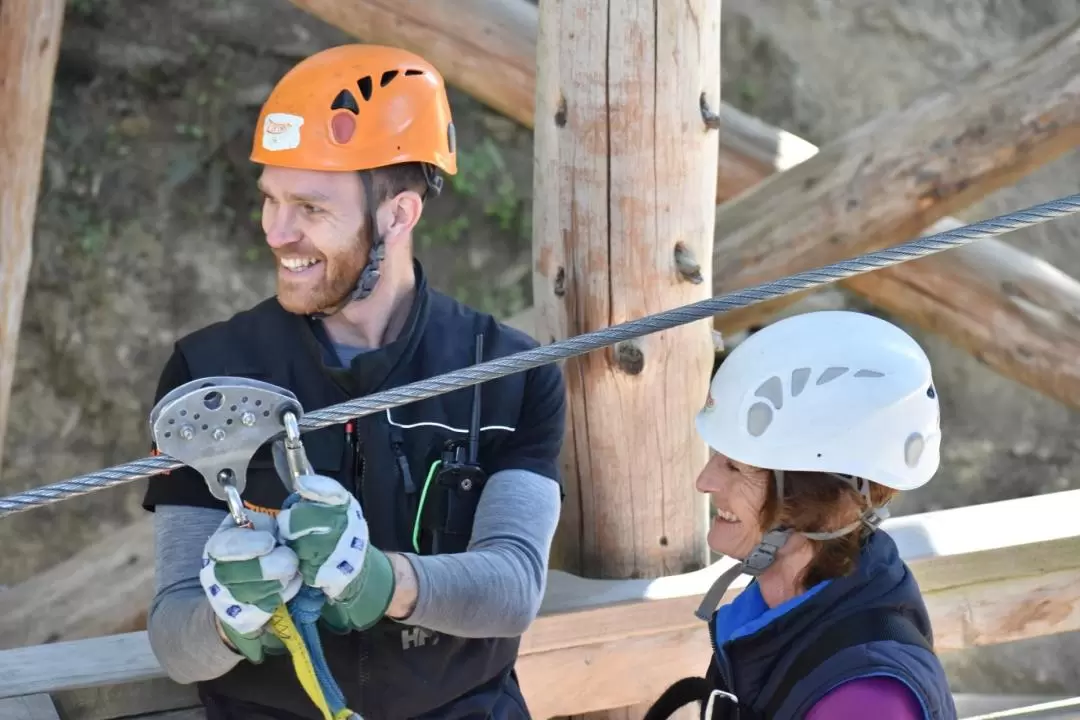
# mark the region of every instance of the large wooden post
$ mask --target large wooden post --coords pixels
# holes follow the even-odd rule
[[[33,231],[45,138],[64,10],[64,0],[3,0],[0,4],[0,108],[6,108],[0,123],[0,469],[3,461],[3,448],[24,298],[31,264]]]
[[[607,0],[545,0],[540,4],[534,158],[534,296],[538,312],[536,336],[542,343],[586,332],[708,297],[712,288],[711,266],[718,138],[714,123],[705,122],[702,110],[720,107],[720,0]],[[553,559],[554,565],[594,577],[617,578],[661,576],[701,567],[708,559],[705,541],[706,502],[694,489],[695,476],[707,460],[707,449],[693,431],[693,417],[705,400],[714,351],[709,321],[702,321],[567,361],[569,424],[564,460],[567,495]]]

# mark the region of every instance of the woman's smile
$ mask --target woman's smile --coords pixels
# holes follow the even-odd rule
[[[715,519],[721,521],[729,523],[736,523],[740,522],[738,517],[732,512],[725,510],[714,505]]]

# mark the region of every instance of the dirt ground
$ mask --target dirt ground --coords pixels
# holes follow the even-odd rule
[[[275,80],[299,58],[348,38],[281,0],[69,0],[49,131],[30,278],[0,493],[6,494],[141,457],[148,451],[147,417],[159,370],[177,337],[252,304],[273,292],[270,257],[259,231],[254,167],[246,160],[257,110]],[[932,2],[928,0],[724,0],[723,97],[731,104],[820,144],[942,83],[962,81],[963,73],[1052,22],[1080,15],[1080,2],[1059,0]],[[461,172],[429,210],[418,237],[418,252],[435,286],[481,308],[508,315],[530,304],[531,133],[455,91],[450,95],[458,127]],[[900,512],[914,512],[1080,487],[1080,415],[998,376],[939,339],[916,333],[934,357],[944,404],[945,466],[935,483],[903,500]],[[13,585],[140,514],[141,482],[20,514],[0,522],[0,585]],[[1047,657],[1080,659],[1078,640],[1065,636],[1052,642],[1006,646],[951,660],[953,677],[972,691],[1080,690],[1080,671],[1055,669]],[[1080,178],[1075,154],[962,214],[977,219],[1072,192]],[[1080,277],[1080,221],[1069,219],[1006,237]],[[832,290],[815,301],[851,305],[854,300]]]

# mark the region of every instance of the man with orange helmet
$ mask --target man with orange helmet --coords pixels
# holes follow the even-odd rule
[[[352,710],[372,718],[528,718],[513,670],[520,637],[538,612],[561,498],[558,457],[564,431],[565,387],[557,365],[548,365],[482,385],[476,456],[468,455],[473,391],[449,393],[303,436],[314,473],[296,482],[301,502],[279,513],[288,494],[267,446],[250,462],[244,499],[256,527],[238,529],[198,474],[186,467],[150,480],[143,506],[156,513],[158,589],[147,618],[151,645],[168,674],[181,683],[196,683],[210,719],[321,718],[296,678],[288,655],[267,627],[270,609],[294,596],[302,582],[320,588],[328,598],[319,622],[324,655]],[[229,375],[260,379],[290,389],[308,411],[474,364],[477,346],[486,360],[536,346],[536,341],[430,288],[412,252],[412,233],[427,199],[439,194],[442,173],[456,174],[456,137],[443,81],[434,67],[411,52],[371,44],[330,48],[299,63],[275,87],[260,113],[250,158],[262,166],[263,230],[277,261],[277,296],[180,339],[162,373],[156,398],[195,378]]]

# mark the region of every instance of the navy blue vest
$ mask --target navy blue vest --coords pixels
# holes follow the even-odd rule
[[[176,347],[194,377],[229,375],[258,379],[293,390],[306,412],[467,366],[474,363],[474,336],[483,332],[485,360],[537,346],[533,339],[428,288],[417,263],[417,299],[398,341],[360,356],[346,369],[330,367],[313,321],[286,312],[274,298],[179,340]],[[383,620],[365,632],[341,634],[324,625],[320,633],[327,660],[352,709],[371,719],[418,717],[442,718],[527,717],[512,671],[519,638],[460,638]],[[383,550],[413,552],[418,538],[421,554],[465,551],[480,489],[464,505],[468,514],[457,534],[434,549],[427,533],[414,537],[420,492],[430,469],[449,441],[464,441],[469,424],[473,389],[467,388],[303,435],[314,470],[339,480],[362,501],[373,544]],[[231,708],[220,717],[290,717],[320,719],[320,715],[302,690],[288,656],[271,656],[258,666],[244,661],[222,677],[199,685],[205,702]],[[498,469],[500,445],[512,436],[521,414],[527,374],[519,373],[482,384],[479,465],[492,473]],[[178,503],[225,508],[206,491],[202,478],[186,467],[152,480],[144,505]],[[278,510],[288,494],[275,471],[269,446],[263,446],[251,462],[243,500],[251,505]],[[563,390],[556,365],[535,369],[560,394]],[[285,712],[240,710],[250,702]]]
[[[953,720],[957,715],[944,670],[933,651],[930,620],[913,574],[900,557],[893,539],[885,531],[877,531],[866,540],[855,571],[850,575],[821,583],[777,608],[767,608],[755,583],[751,583],[733,602],[716,610],[709,624],[715,653],[704,685],[725,690],[736,697],[739,704],[717,697],[713,718],[786,720],[802,718],[822,697],[845,681],[868,676],[888,676],[904,682],[918,698],[927,720]],[[798,658],[836,630],[871,609],[889,610],[888,617],[898,617],[920,637],[918,643],[898,642],[893,639],[872,639],[842,648],[800,676],[794,669]],[[867,718],[874,717],[873,708],[867,708]]]

